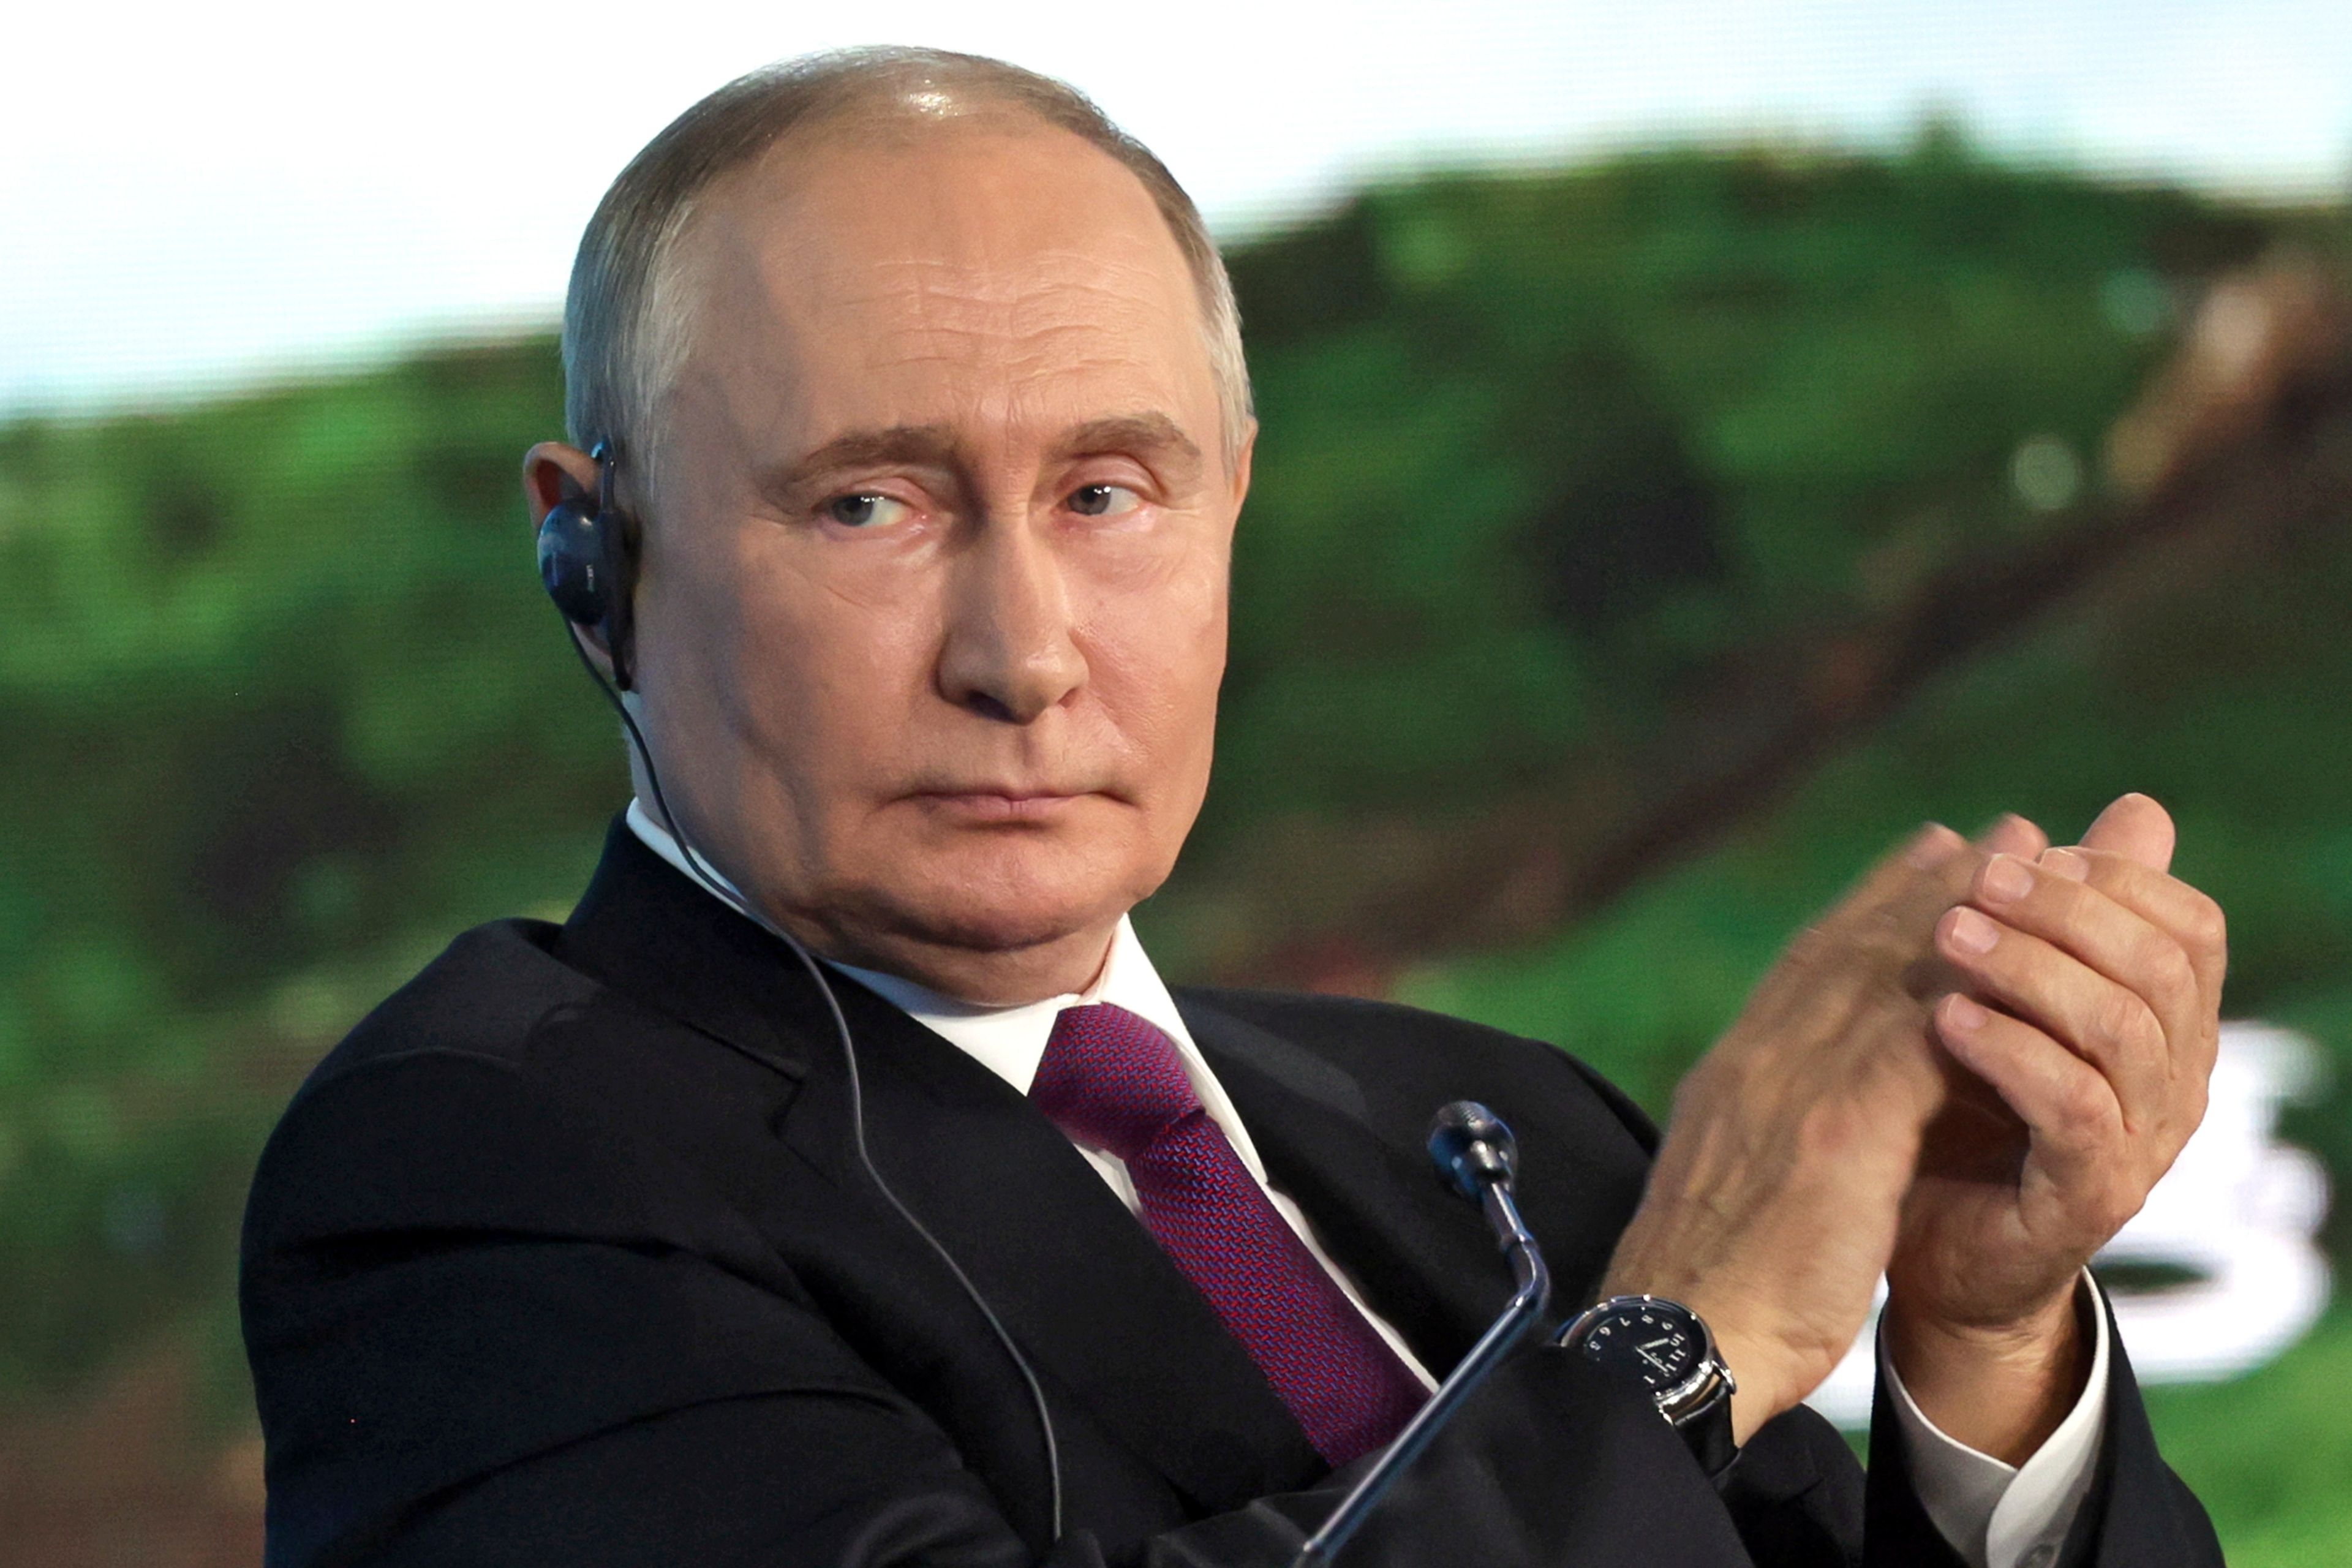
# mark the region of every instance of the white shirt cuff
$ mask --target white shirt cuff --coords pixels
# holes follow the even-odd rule
[[[1969,1447],[1941,1432],[1923,1415],[1902,1382],[1880,1337],[1877,1364],[1909,1452],[1912,1485],[1931,1521],[1970,1568],[2047,1568],[2055,1559],[2091,1484],[2104,1429],[2109,1368],[2109,1326],[2105,1303],[2086,1268],[2081,1288],[2088,1293],[2093,1326],[2093,1358],[2084,1390],[2074,1408],[2022,1467],[2014,1467]]]

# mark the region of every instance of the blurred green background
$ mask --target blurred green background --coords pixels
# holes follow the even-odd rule
[[[1658,1109],[1789,933],[1888,842],[1927,816],[1970,827],[2018,809],[2067,838],[2122,789],[2156,794],[2181,823],[2180,868],[2231,912],[2231,1014],[2295,1026],[2352,1069],[2352,362],[2343,330],[2352,216],[2002,164],[1936,123],[1886,153],[1684,152],[1385,184],[1233,254],[1265,435],[1238,552],[1234,652],[1211,803],[1180,875],[1138,917],[1170,974],[1382,992],[1559,1040]],[[154,414],[0,426],[0,808],[14,827],[0,842],[0,1559],[151,1510],[148,1562],[248,1561],[257,1481],[232,1294],[237,1213],[254,1154],[292,1086],[351,1022],[467,924],[567,909],[626,789],[617,741],[535,585],[516,474],[521,451],[562,424],[553,342],[530,336]],[[2158,1432],[2242,1564],[2352,1563],[2352,1313],[2336,1312],[2280,1361],[2234,1384],[2154,1391]],[[2338,1070],[2287,1130],[2352,1184],[2352,1070]]]

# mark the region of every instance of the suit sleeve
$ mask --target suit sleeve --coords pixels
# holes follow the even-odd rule
[[[2103,1438],[2091,1486],[2054,1560],[2054,1568],[2124,1568],[2127,1564],[2162,1565],[2166,1568],[2221,1568],[2224,1559],[2212,1526],[2194,1495],[2162,1459],[2110,1308],[2100,1295],[2100,1310],[2106,1313],[2109,1352]],[[1944,1568],[1964,1568],[1962,1558],[1944,1541],[1910,1485],[1907,1437],[1883,1384],[1874,1407],[1867,1529],[1874,1561],[1914,1561]],[[1880,1557],[1881,1542],[1894,1555]]]
[[[887,1563],[913,1538],[942,1563],[1011,1563],[1027,1556],[939,1428],[850,1352],[755,1237],[730,1233],[718,1205],[664,1203],[670,1173],[633,1164],[626,1149],[568,1121],[509,1062],[428,1051],[368,1064],[305,1092],[265,1152],[248,1207],[241,1306],[268,1453],[268,1564]]]

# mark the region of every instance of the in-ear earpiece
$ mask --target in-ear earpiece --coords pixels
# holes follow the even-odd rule
[[[614,458],[609,443],[599,442],[591,452],[599,468],[596,500],[592,504],[584,498],[567,498],[550,510],[540,525],[535,550],[543,588],[569,623],[597,633],[611,661],[614,684],[623,691],[631,689],[635,540],[627,519],[613,503]]]
[[[561,501],[545,515],[538,532],[537,557],[541,584],[568,621],[595,630],[604,622],[610,587],[601,531],[585,499]]]

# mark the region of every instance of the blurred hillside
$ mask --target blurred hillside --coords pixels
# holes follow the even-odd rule
[[[1139,917],[1171,977],[1253,977],[1393,991],[1562,1041],[1658,1104],[1789,931],[1911,822],[2026,810],[2064,836],[2122,788],[2157,793],[2182,819],[2182,865],[2233,912],[2232,1011],[2300,1025],[2352,1064],[2352,411],[2325,310],[2271,310],[2221,394],[2200,402],[2195,366],[2229,354],[2226,278],[2272,304],[2343,265],[2345,214],[2266,210],[1986,163],[1938,133],[1899,158],[1666,153],[1549,174],[1451,176],[1380,191],[1234,257],[1265,429],[1237,560],[1234,654],[1211,805],[1179,876]],[[0,428],[0,565],[14,615],[0,653],[0,804],[17,828],[0,842],[0,1513],[63,1543],[141,1505],[36,1457],[101,1452],[131,1410],[145,1447],[112,1445],[163,1507],[250,1523],[250,1423],[230,1299],[236,1215],[251,1159],[292,1084],[350,1022],[466,924],[569,907],[625,787],[617,742],[534,583],[516,474],[521,450],[562,424],[553,344],[530,339],[159,416]],[[2352,1451],[2352,1417],[2315,1404],[2313,1426],[2179,1450],[2248,1562],[2276,1540],[2352,1541],[2352,1525],[2262,1479]],[[2341,1088],[2299,1126],[2352,1184],[2352,1102]],[[2345,1359],[2342,1323],[2302,1355]]]

